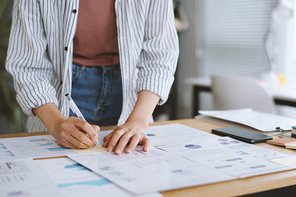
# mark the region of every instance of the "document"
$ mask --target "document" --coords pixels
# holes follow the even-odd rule
[[[267,132],[275,131],[277,126],[278,127],[292,126],[296,125],[296,119],[291,118],[274,114],[265,113],[252,110],[253,109],[239,109],[235,110],[220,110],[208,111],[200,110],[199,113],[203,115],[206,115],[221,119],[238,123],[254,128],[260,131]]]
[[[100,147],[102,148],[95,147],[87,149],[70,149],[59,146],[56,141],[54,137],[50,135],[41,135],[37,136],[25,137],[10,138],[6,138],[0,139],[0,161],[4,161],[13,159],[26,158],[30,157],[35,158],[40,158],[53,157],[64,156],[68,154],[78,154],[100,152],[107,152],[106,148]],[[163,125],[159,126],[149,126],[146,133],[151,142],[151,146],[167,144],[183,141],[190,139],[204,137],[202,138],[213,136],[206,132],[196,129],[180,124],[176,123],[176,124]],[[103,138],[113,130],[108,131],[103,131],[99,132],[99,138],[100,144],[103,144]]]
[[[147,136],[150,141],[150,145],[152,146],[168,144],[175,143],[182,141],[187,141],[192,139],[205,138],[211,138],[215,137],[215,135],[187,126],[177,123],[173,123],[175,124],[171,124],[156,126],[149,126],[146,131]],[[113,131],[110,130],[108,131],[100,131],[99,134],[99,140],[102,145],[103,143],[103,138]]]
[[[51,180],[38,166],[33,160],[32,158],[25,158],[27,159],[22,159],[10,161],[0,162],[0,196],[3,197],[50,197],[55,196],[53,197],[58,197],[62,196],[60,193],[58,188]]]
[[[162,191],[192,186],[200,185],[236,179],[235,177],[189,160],[157,149],[152,146],[148,153],[141,150],[144,147],[138,146],[135,151],[131,154],[122,153],[120,156],[113,153],[97,153],[69,155],[67,156],[69,157],[78,163],[99,174],[123,188],[135,194],[139,194],[156,191]]]
[[[6,138],[0,139],[0,161],[4,161],[16,159],[32,157],[33,158],[40,158],[51,157],[64,156],[67,154],[77,154],[76,152],[70,149],[59,146],[56,141],[54,137],[50,135],[40,135],[38,136],[24,137],[10,138]]]
[[[168,144],[176,143],[190,140],[203,138],[204,139],[211,138],[215,138],[216,136],[207,132],[203,131],[187,126],[177,123],[173,124],[157,126],[151,126],[147,128],[146,134],[151,143],[152,146]]]
[[[279,158],[287,157],[289,155],[267,149],[253,145],[233,139],[229,137],[218,137],[220,138],[206,139],[197,139],[189,141],[185,143],[181,143],[159,146],[156,147],[168,152],[176,154],[190,160],[219,171],[239,178],[243,178],[253,176],[270,173],[292,169],[288,167],[273,163],[268,160]]]
[[[61,192],[63,196],[78,197],[86,196],[89,197],[105,196],[112,197],[128,197],[132,196],[141,197],[162,197],[162,193],[154,192],[143,195],[134,195],[127,191],[119,187],[113,183],[79,164],[68,158],[58,158],[60,159],[55,159],[37,160],[35,161],[46,174],[51,177],[52,181],[59,187]]]

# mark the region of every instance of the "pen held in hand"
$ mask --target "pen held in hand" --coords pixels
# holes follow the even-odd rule
[[[66,99],[69,104],[69,105],[71,109],[77,116],[79,118],[82,120],[86,121],[86,120],[82,114],[73,100],[69,94],[68,93],[64,96],[66,96]],[[98,138],[95,142],[96,146],[97,145],[100,149],[101,147],[99,143]],[[87,133],[86,135],[89,137],[89,136]]]

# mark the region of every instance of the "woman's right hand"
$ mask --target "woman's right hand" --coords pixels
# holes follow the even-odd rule
[[[97,145],[93,142],[97,140],[98,136],[98,132],[100,131],[100,127],[96,125],[91,125],[88,123],[76,117],[72,116],[71,117],[57,124],[56,129],[55,131],[50,131],[51,135],[56,139],[58,144],[64,147],[77,149],[93,147]]]
[[[53,103],[48,103],[36,108],[34,108],[33,111],[39,118],[44,124],[52,136],[56,139],[58,144],[64,147],[78,149],[83,148],[87,148],[95,146],[94,142],[98,137],[98,132],[100,131],[100,127],[96,125],[91,125],[85,121],[73,116],[67,119],[64,115],[62,115]]]

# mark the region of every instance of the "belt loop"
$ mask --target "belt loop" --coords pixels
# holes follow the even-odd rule
[[[81,72],[83,73],[86,69],[86,67],[85,66],[81,66]]]

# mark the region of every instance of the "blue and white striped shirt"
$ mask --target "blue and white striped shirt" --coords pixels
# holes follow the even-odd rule
[[[69,117],[69,107],[63,96],[67,93],[71,93],[73,45],[79,11],[79,0],[14,0],[13,19],[6,64],[6,68],[13,76],[18,101],[23,111],[29,116],[27,125],[29,132],[47,130],[39,119],[34,114],[31,108],[37,108],[47,103],[54,103],[64,116]],[[134,107],[137,97],[137,93],[142,90],[148,90],[160,96],[160,105],[166,101],[173,81],[179,52],[177,35],[174,22],[172,0],[116,0],[115,4],[119,51],[122,76],[123,96],[123,109],[118,122],[119,126],[124,123]]]

